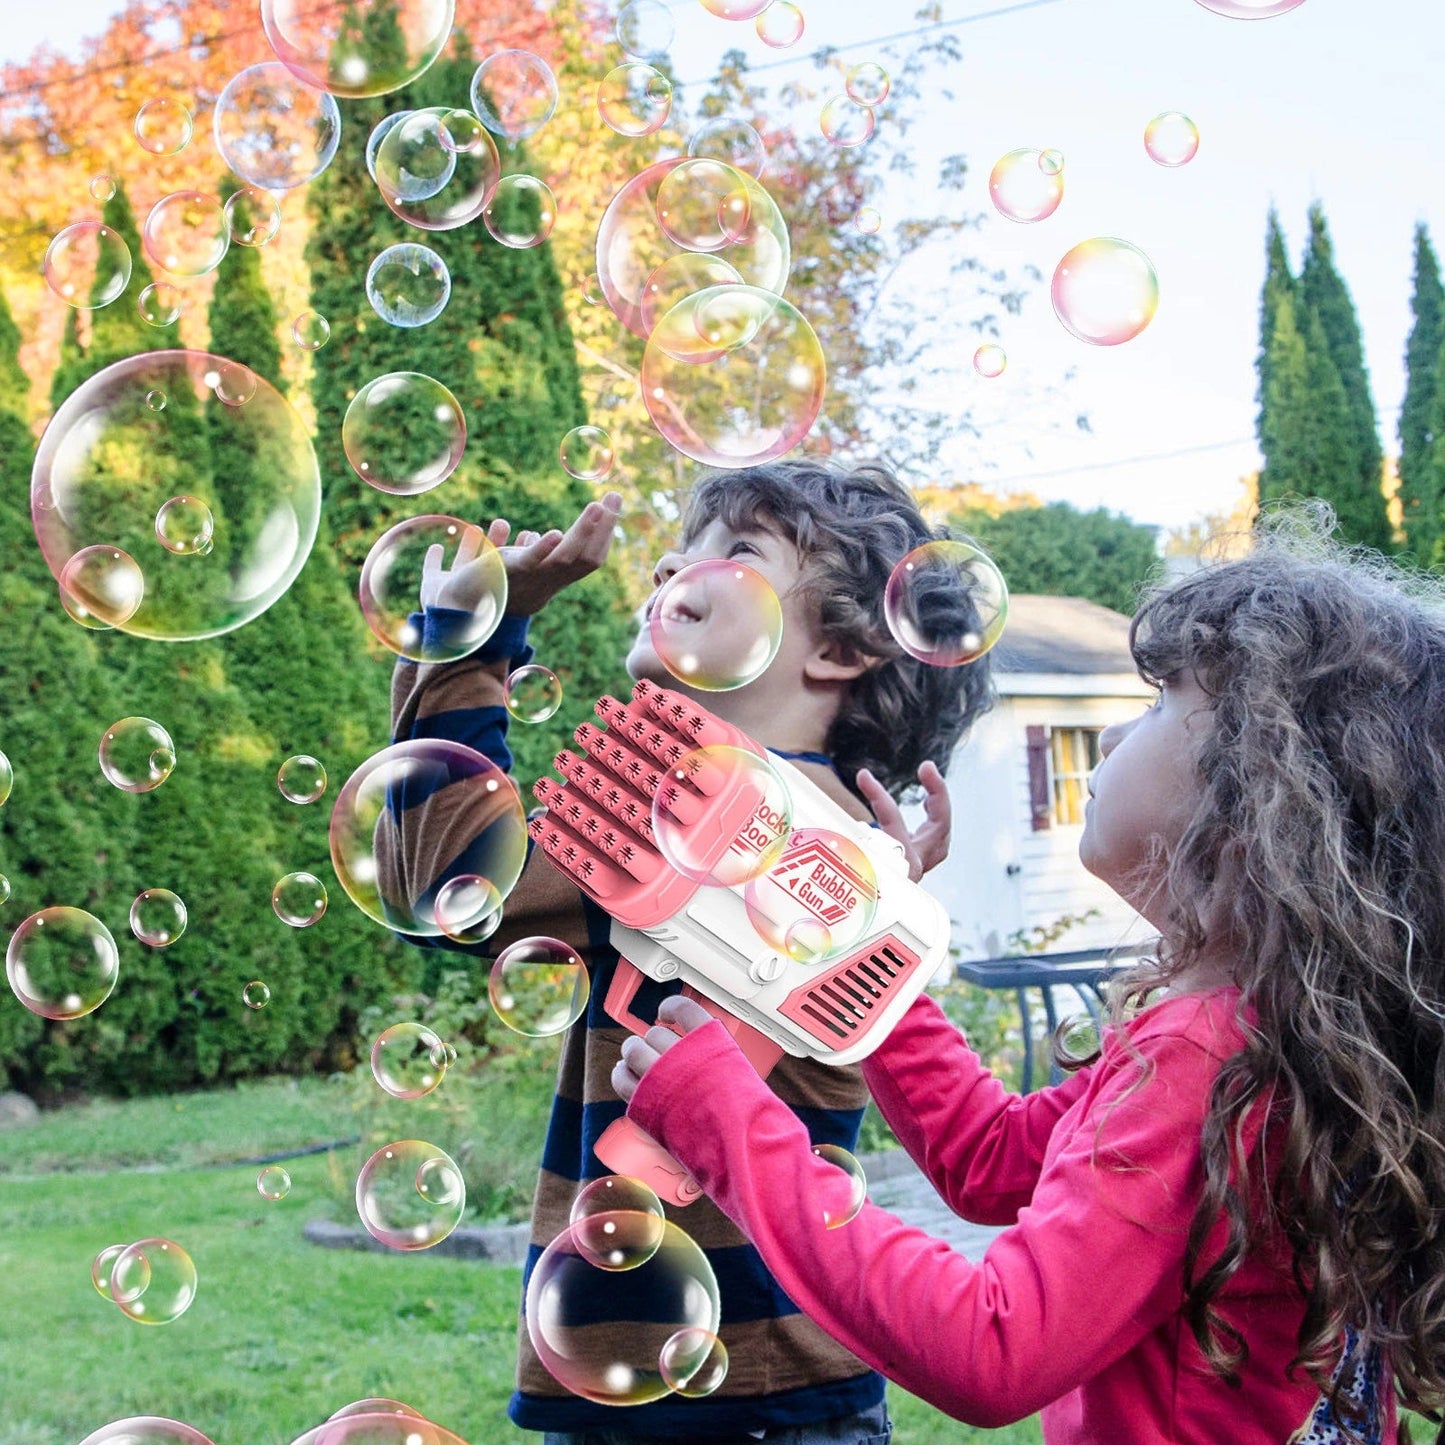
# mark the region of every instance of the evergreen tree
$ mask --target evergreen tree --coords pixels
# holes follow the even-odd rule
[[[30,532],[28,495],[35,450],[34,438],[28,422],[29,380],[19,363],[20,331],[14,320],[4,293],[0,290],[0,551],[9,558],[16,558],[22,549],[34,550],[34,539]]]
[[[1420,562],[1428,564],[1434,556],[1436,541],[1441,535],[1440,486],[1431,454],[1433,438],[1432,415],[1442,388],[1441,352],[1445,342],[1445,297],[1438,262],[1423,223],[1415,231],[1414,282],[1412,305],[1414,320],[1406,348],[1407,384],[1399,422],[1400,456],[1399,462],[1400,492],[1404,529],[1409,550]]]
[[[1295,295],[1296,283],[1290,269],[1285,240],[1276,211],[1271,207],[1268,217],[1266,243],[1266,272],[1261,294],[1260,315],[1260,336],[1256,362],[1258,385],[1256,397],[1259,407],[1256,420],[1256,430],[1262,446],[1265,427],[1265,399],[1271,374],[1269,354],[1271,342],[1274,335],[1280,297],[1286,294]]]
[[[1354,540],[1386,550],[1392,541],[1382,497],[1383,455],[1356,313],[1350,295],[1334,264],[1332,246],[1322,208],[1316,203],[1309,212],[1310,233],[1299,283],[1300,300],[1318,318],[1322,337],[1345,395],[1350,449],[1347,472],[1338,485],[1351,481],[1361,497],[1348,511],[1359,519],[1361,530],[1354,534]]]

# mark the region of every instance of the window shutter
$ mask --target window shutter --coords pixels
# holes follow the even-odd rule
[[[1026,727],[1030,807],[1032,831],[1041,831],[1051,828],[1052,814],[1049,792],[1048,745],[1048,731],[1044,726],[1030,725]]]

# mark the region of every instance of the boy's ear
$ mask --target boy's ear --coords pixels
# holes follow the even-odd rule
[[[845,642],[824,637],[804,665],[804,678],[817,682],[847,682],[881,665],[886,659],[861,652]]]

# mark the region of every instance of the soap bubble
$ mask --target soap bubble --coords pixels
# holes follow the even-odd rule
[[[661,1244],[644,1264],[626,1271],[599,1270],[578,1245],[577,1226],[570,1225],[544,1250],[529,1278],[525,1299],[525,1317],[530,1338],[544,1367],[571,1393],[606,1405],[638,1405],[662,1398],[671,1391],[659,1362],[666,1343],[682,1329],[699,1328],[715,1334],[720,1322],[719,1293],[712,1267],[698,1245],[673,1222],[663,1221]],[[598,1300],[606,1302],[606,1325],[593,1324]]]
[[[804,32],[805,20],[802,10],[790,0],[773,0],[769,7],[757,16],[755,22],[756,33],[763,42],[773,48],[781,49],[790,47],[798,41]]]
[[[1004,348],[994,343],[986,343],[975,350],[973,358],[973,365],[976,372],[982,377],[992,379],[1002,374],[1007,364],[1007,356]]]
[[[242,994],[243,1003],[250,1009],[258,1011],[266,1007],[271,998],[271,990],[264,982],[257,980],[252,980],[243,987]]]
[[[646,1263],[663,1241],[664,1209],[656,1193],[643,1181],[618,1174],[591,1180],[579,1191],[572,1205],[569,1222],[579,1251],[590,1263],[608,1271],[627,1271]]]
[[[752,194],[756,189],[743,171],[712,158],[688,158],[669,171],[659,185],[657,199],[658,221],[666,237],[689,252],[715,252],[739,239],[750,227]]]
[[[177,286],[165,281],[151,282],[143,288],[137,298],[137,308],[142,319],[151,326],[162,327],[174,324],[182,314],[184,294]]]
[[[284,1198],[289,1194],[292,1182],[289,1174],[285,1168],[279,1165],[268,1165],[259,1172],[256,1183],[258,1193],[269,1202],[275,1202]]]
[[[204,555],[212,549],[214,530],[214,517],[209,507],[197,498],[181,495],[167,500],[156,513],[155,530],[157,538],[167,550],[177,555]]]
[[[576,479],[587,481],[602,481],[609,475],[614,465],[615,454],[610,434],[602,428],[590,425],[585,425],[571,429],[563,438],[559,448],[559,460],[564,470]]]
[[[147,393],[145,400],[147,405],[152,410],[158,412],[165,410],[167,400],[164,393],[159,390],[154,390]]]
[[[525,50],[507,49],[483,59],[472,77],[470,93],[472,108],[489,131],[511,141],[533,134],[553,116],[558,102],[557,82],[550,66],[540,57]]]
[[[848,97],[860,105],[868,107],[877,107],[887,100],[891,86],[890,76],[877,62],[867,61],[855,65],[846,73],[845,88]]]
[[[361,7],[368,13],[358,17],[355,5],[318,4],[315,0],[261,0],[261,18],[265,34],[279,60],[306,85],[336,95],[353,98],[374,97],[394,91],[420,76],[437,58],[451,33],[456,0],[396,0]],[[373,16],[386,19],[384,25],[371,26]]]
[[[113,177],[107,173],[99,173],[90,181],[88,189],[92,198],[103,203],[111,199],[116,192],[116,186]]]
[[[0,904],[7,902],[11,895],[11,884],[9,879],[3,875],[0,875]]]
[[[230,238],[238,244],[256,247],[264,246],[278,234],[282,219],[280,200],[270,191],[247,185],[232,193],[225,202],[223,212]]]
[[[1199,149],[1200,139],[1197,128],[1189,117],[1178,111],[1165,111],[1155,116],[1147,125],[1144,136],[1146,154],[1159,165],[1170,168],[1183,166],[1193,159]]]
[[[630,0],[618,12],[615,29],[617,40],[624,52],[637,59],[650,60],[666,54],[676,34],[670,7],[659,0]]]
[[[358,1415],[393,1414],[419,1420],[425,1419],[421,1412],[402,1402],[386,1397],[369,1397],[351,1403],[334,1412],[329,1418],[334,1421]],[[328,1441],[318,1441],[315,1445],[328,1445]]]
[[[127,1418],[111,1422],[88,1435],[79,1445],[212,1445],[211,1440],[199,1431],[181,1422],[163,1417],[144,1416]]]
[[[99,763],[102,773],[114,786],[131,793],[146,793],[158,788],[170,775],[176,760],[174,743],[165,728],[153,720],[138,715],[118,720],[105,731],[99,744]]]
[[[884,591],[885,620],[894,639],[908,654],[934,666],[954,666],[973,662],[991,648],[1002,633],[1007,619],[1008,591],[1002,575],[988,556],[967,542],[946,539],[928,542],[906,554],[894,567]]]
[[[670,576],[655,595],[649,609],[650,642],[655,653],[673,675],[688,686],[711,691],[727,691],[746,685],[761,675],[775,658],[784,633],[781,604],[771,584],[757,570],[734,558],[710,558],[691,563]]]
[[[684,299],[653,328],[644,355],[641,377],[644,404],[660,434],[679,451],[697,461],[723,468],[747,467],[784,455],[804,438],[822,409],[827,371],[818,338],[799,310],[775,294],[747,284],[711,287]]]
[[[65,227],[49,242],[42,265],[45,281],[52,292],[72,307],[83,310],[95,309],[110,304],[126,290],[132,271],[132,259],[128,247],[118,233],[99,222],[83,221]]]
[[[861,1162],[844,1147],[833,1144],[821,1144],[813,1147],[812,1151],[814,1155],[837,1167],[843,1173],[828,1178],[821,1190],[822,1216],[826,1228],[837,1228],[851,1221],[861,1211],[867,1195],[867,1181]]]
[[[273,910],[281,921],[292,927],[299,928],[311,926],[324,915],[328,901],[326,889],[319,879],[306,871],[296,871],[283,876],[273,887],[271,899]]]
[[[372,261],[366,276],[366,295],[373,309],[384,322],[400,328],[411,328],[427,324],[439,317],[451,296],[451,279],[447,267],[439,255],[427,247],[413,243],[403,243],[386,249]]]
[[[769,7],[771,0],[701,0],[704,9],[721,19],[738,21],[752,19],[760,15]]]
[[[54,1020],[73,1020],[91,1013],[110,996],[118,977],[118,952],[113,938],[102,922],[86,911],[71,907],[49,907],[30,916],[19,925],[11,936],[6,953],[7,978],[17,999],[33,1013]]]
[[[825,138],[838,148],[852,148],[863,144],[872,137],[875,127],[875,117],[872,109],[859,103],[846,94],[833,97],[826,102],[820,114],[820,127]]]
[[[94,1257],[91,1267],[91,1277],[94,1288],[107,1302],[111,1302],[110,1285],[110,1278],[115,1261],[128,1246],[122,1244],[113,1244],[103,1248]]]
[[[862,233],[868,235],[878,234],[882,224],[882,216],[876,208],[864,206],[860,208],[854,218],[855,227]]]
[[[355,1192],[357,1209],[365,1228],[380,1242],[394,1249],[412,1251],[433,1247],[447,1237],[459,1223],[465,1208],[465,1186],[461,1170],[445,1151],[424,1141],[407,1139],[388,1144],[371,1156],[359,1174]]]
[[[403,110],[389,114],[376,123],[369,135],[365,153],[366,166],[373,182],[380,184],[376,167],[379,148],[390,131],[415,112],[411,110]]]
[[[504,683],[504,703],[510,715],[518,721],[533,724],[545,721],[556,713],[562,701],[562,685],[555,673],[542,665],[530,664],[516,669],[509,674]]]
[[[1225,17],[1249,20],[1278,16],[1292,11],[1303,4],[1305,0],[1196,0],[1205,8]]]
[[[548,936],[533,936],[516,940],[499,954],[492,965],[488,986],[489,998],[497,1018],[514,1031],[529,1037],[546,1037],[564,1032],[585,1012],[590,994],[590,976],[581,959],[568,944]]]
[[[515,784],[497,765],[469,747],[439,739],[423,739],[391,745],[364,762],[340,789],[330,821],[330,852],[336,876],[354,904],[375,921],[397,932],[430,937],[444,932],[436,915],[438,890],[450,879],[467,873],[488,880],[503,899],[514,889],[527,854],[527,819]],[[456,852],[446,874],[432,879],[414,877],[402,866],[408,850],[402,844],[436,825],[436,810],[444,806],[450,835],[467,841]]]
[[[420,1416],[405,1406],[398,1408],[393,1402],[379,1401],[371,1411],[340,1413],[296,1439],[290,1445],[468,1445],[460,1437]]]
[[[1033,148],[1019,148],[1006,154],[997,161],[990,174],[989,186],[990,198],[1000,214],[1017,223],[1035,223],[1053,214],[1063,198],[1063,182],[1059,172],[1051,173],[1039,164],[1043,152]]]
[[[103,544],[83,548],[65,561],[58,578],[63,593],[110,626],[120,626],[134,616],[144,599],[144,576],[132,556],[127,552]],[[163,393],[147,393],[147,405],[153,410],[162,409],[166,403]]]
[[[4,753],[0,751],[0,806],[8,800],[13,786],[13,768],[8,758]]]
[[[58,592],[62,607],[73,620],[89,630],[97,631],[112,630],[111,624],[95,616],[61,587]]]
[[[429,231],[452,230],[476,219],[488,204],[501,176],[501,162],[491,135],[479,134],[469,148],[461,151],[448,141],[448,127],[457,112],[447,107],[434,107],[403,113],[383,132],[380,124],[372,134],[375,151],[371,169],[384,201],[393,213],[412,226]]]
[[[703,121],[689,138],[688,153],[690,157],[717,160],[749,174],[756,179],[761,177],[767,160],[765,145],[755,128],[746,121],[724,116]]]
[[[141,147],[155,156],[166,156],[176,154],[188,144],[193,134],[193,123],[191,113],[182,103],[163,96],[141,104],[134,121],[134,134]]]
[[[442,934],[457,943],[480,943],[491,937],[502,921],[502,897],[490,881],[475,874],[463,874],[451,878],[437,890],[434,909],[435,920]]]
[[[739,887],[769,871],[781,856],[792,828],[792,803],[783,775],[767,756],[728,744],[710,744],[690,752],[671,768],[655,792],[651,808],[652,831],[660,853],[672,868],[694,882],[726,888]]]
[[[720,255],[708,255],[685,251],[668,257],[649,277],[643,292],[639,309],[645,334],[650,335],[661,318],[683,299],[711,286],[740,284],[743,278],[735,268]]]
[[[211,383],[213,393],[220,402],[232,407],[242,406],[255,396],[259,384],[256,374],[248,368],[236,362],[225,362],[217,369],[212,377],[207,378]]]
[[[1064,170],[1065,158],[1062,152],[1057,149],[1047,149],[1040,152],[1038,160],[1039,168],[1047,175],[1054,176],[1058,175]]]
[[[359,477],[378,490],[397,495],[419,495],[439,485],[452,475],[462,458],[467,442],[467,427],[460,405],[447,386],[418,372],[394,372],[375,378],[360,388],[349,404],[342,424],[342,442],[348,461]]]
[[[283,798],[297,805],[305,805],[317,801],[324,793],[327,783],[327,775],[324,767],[317,759],[309,755],[299,754],[287,758],[278,770],[277,779],[278,788]]]
[[[727,1350],[720,1339],[710,1331],[698,1328],[688,1328],[677,1332],[666,1341],[659,1355],[659,1368],[664,1380],[674,1392],[689,1398],[699,1398],[714,1392],[725,1379],[729,1362]]]
[[[299,314],[292,323],[292,336],[297,345],[304,350],[314,352],[325,346],[330,337],[330,325],[326,317],[315,311],[306,311]]]
[[[157,948],[165,947],[176,941],[185,931],[188,920],[187,908],[178,895],[167,889],[156,888],[143,890],[132,902],[129,914],[130,927],[136,938],[146,945]]]
[[[511,249],[527,249],[543,244],[551,234],[556,220],[557,209],[554,195],[544,181],[526,174],[513,174],[502,177],[482,214],[488,233],[499,243]]]
[[[876,909],[878,890],[877,874],[866,852],[848,836],[823,828],[794,829],[778,861],[765,873],[747,881],[743,894],[750,923],[766,945],[798,963],[810,965],[849,951],[866,938]]]
[[[195,1296],[197,1285],[196,1269],[191,1256],[175,1242],[161,1238],[145,1238],[127,1247],[115,1260],[110,1277],[111,1296],[124,1313],[139,1324],[158,1325],[171,1324],[188,1309]]]
[[[301,82],[280,62],[267,62],[246,68],[229,81],[216,102],[213,125],[216,147],[225,163],[245,182],[269,190],[282,190],[304,185],[323,172],[334,157],[340,137],[341,117],[336,101],[328,94]]]
[[[308,557],[319,523],[321,488],[308,425],[272,385],[234,362],[204,352],[152,351],[135,354],[100,371],[75,390],[55,414],[41,440],[32,475],[32,512],[37,540],[52,571],[68,592],[92,612],[134,636],[190,641],[227,632],[259,615],[286,591]],[[196,461],[207,456],[205,412],[214,402],[239,399],[233,387],[240,382],[255,389],[245,405],[226,406],[224,421],[230,470],[205,497],[215,518],[215,550],[205,567],[167,550],[156,537],[155,518],[163,503],[210,480],[208,464]],[[62,572],[76,554],[98,544],[124,552],[141,571],[144,596],[119,599],[114,607],[66,582]],[[154,391],[167,397],[167,408],[158,414],[145,399]],[[139,603],[127,613],[119,601]]]
[[[632,61],[617,67],[604,77],[597,90],[597,108],[602,121],[614,131],[625,136],[639,137],[653,134],[666,123],[671,113],[673,98],[672,84],[662,72],[644,62]]]
[[[478,527],[451,516],[429,514],[404,520],[384,533],[372,547],[362,567],[359,595],[363,616],[375,637],[391,650],[416,662],[453,661],[474,651],[493,633],[503,613],[507,594],[505,566],[500,553]],[[452,590],[448,602],[423,611],[419,599],[431,573],[450,573]]]
[[[370,1054],[371,1070],[378,1085],[393,1097],[406,1100],[424,1097],[439,1085],[445,1072],[445,1050],[440,1036],[424,1025],[409,1021],[395,1024],[384,1030],[374,1041]]]
[[[1067,1018],[1060,1022],[1054,1030],[1053,1039],[1054,1049],[1066,1058],[1085,1065],[1099,1053],[1101,1041],[1098,1023],[1087,1013]]]
[[[1084,241],[1068,252],[1057,265],[1052,282],[1051,295],[1055,312],[1064,327],[1079,339],[1093,345],[1119,345],[1138,335],[1152,321],[1158,306],[1158,279],[1151,262],[1139,248],[1126,241],[1109,237],[1099,237]]]

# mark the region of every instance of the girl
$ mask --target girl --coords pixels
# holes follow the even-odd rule
[[[1325,521],[1268,528],[1248,558],[1208,567],[1145,598],[1130,635],[1138,667],[1160,696],[1143,718],[1104,731],[1080,857],[1161,931],[1159,960],[1122,978],[1101,1052],[1057,1088],[1011,1097],[926,995],[864,1065],[866,1081],[897,1135],[954,1210],[972,1220],[1013,1224],[975,1264],[870,1204],[842,1228],[826,1229],[818,1203],[836,1184],[837,1168],[812,1154],[801,1126],[744,1067],[724,1029],[682,998],[669,1001],[647,1038],[629,1040],[613,1079],[636,1121],[687,1166],[754,1241],[792,1299],[864,1359],[914,1393],[964,1421],[993,1427],[1041,1411],[1048,1443],[1393,1442],[1396,1400],[1433,1412],[1445,1401],[1445,612],[1423,582],[1329,546]]]

